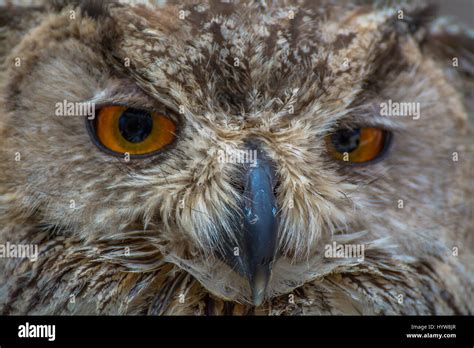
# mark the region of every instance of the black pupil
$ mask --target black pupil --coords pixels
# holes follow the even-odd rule
[[[122,136],[128,141],[134,143],[138,143],[144,141],[150,134],[152,130],[153,126],[153,121],[152,117],[149,112],[143,110],[131,109],[126,109],[122,114],[119,119],[119,130]]]
[[[359,146],[360,138],[360,129],[356,129],[354,130],[341,130],[333,134],[331,138],[332,143],[336,150],[341,153],[345,152],[349,153],[355,150]]]

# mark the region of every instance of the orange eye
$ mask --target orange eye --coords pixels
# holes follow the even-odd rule
[[[131,155],[146,155],[157,151],[169,144],[174,140],[174,134],[176,127],[172,120],[159,113],[121,106],[108,106],[101,109],[94,123],[93,131],[100,144],[109,150],[121,154],[128,153]]]
[[[358,163],[368,162],[375,159],[381,155],[387,147],[390,136],[390,132],[376,128],[360,128],[356,129],[348,129],[340,130],[326,137],[326,143],[330,154],[336,159],[343,161]]]

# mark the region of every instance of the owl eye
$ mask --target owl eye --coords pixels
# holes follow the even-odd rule
[[[359,128],[355,129],[347,129],[339,130],[331,134],[326,137],[326,143],[328,150],[332,157],[338,160],[359,163],[363,163],[371,161],[378,158],[384,153],[388,146],[390,138],[390,132],[376,128]]]
[[[160,113],[147,111],[123,106],[108,106],[100,109],[98,115],[94,121],[91,121],[91,133],[101,146],[117,154],[129,153],[131,155],[149,155],[159,150],[168,145],[174,140],[176,127],[173,121]]]

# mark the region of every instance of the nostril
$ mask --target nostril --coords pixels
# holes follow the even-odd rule
[[[238,173],[235,177],[237,179],[233,179],[230,184],[238,195],[240,197],[244,197],[245,193],[248,188],[248,175],[245,175],[245,170],[242,170],[242,173]],[[273,187],[272,194],[273,192],[274,197],[277,197],[280,191],[281,182],[279,178],[275,176],[271,178],[270,182]]]
[[[232,186],[240,198],[241,197],[244,195],[245,188],[245,184],[243,180],[233,180],[231,183]],[[238,177],[240,178],[243,177],[239,175]]]
[[[275,178],[275,183],[273,191],[275,197],[277,197],[280,190],[280,187],[281,183],[278,177]]]

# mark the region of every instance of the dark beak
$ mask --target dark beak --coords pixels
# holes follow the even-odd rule
[[[252,292],[253,302],[255,306],[261,305],[265,298],[266,289],[271,277],[272,267],[275,259],[278,224],[276,216],[277,208],[274,192],[276,182],[274,168],[271,162],[257,144],[249,143],[248,149],[256,151],[256,162],[245,164],[243,199],[241,206],[240,228],[237,234],[239,240],[240,250],[239,257],[226,255],[226,262],[235,267],[236,271],[247,278]]]

